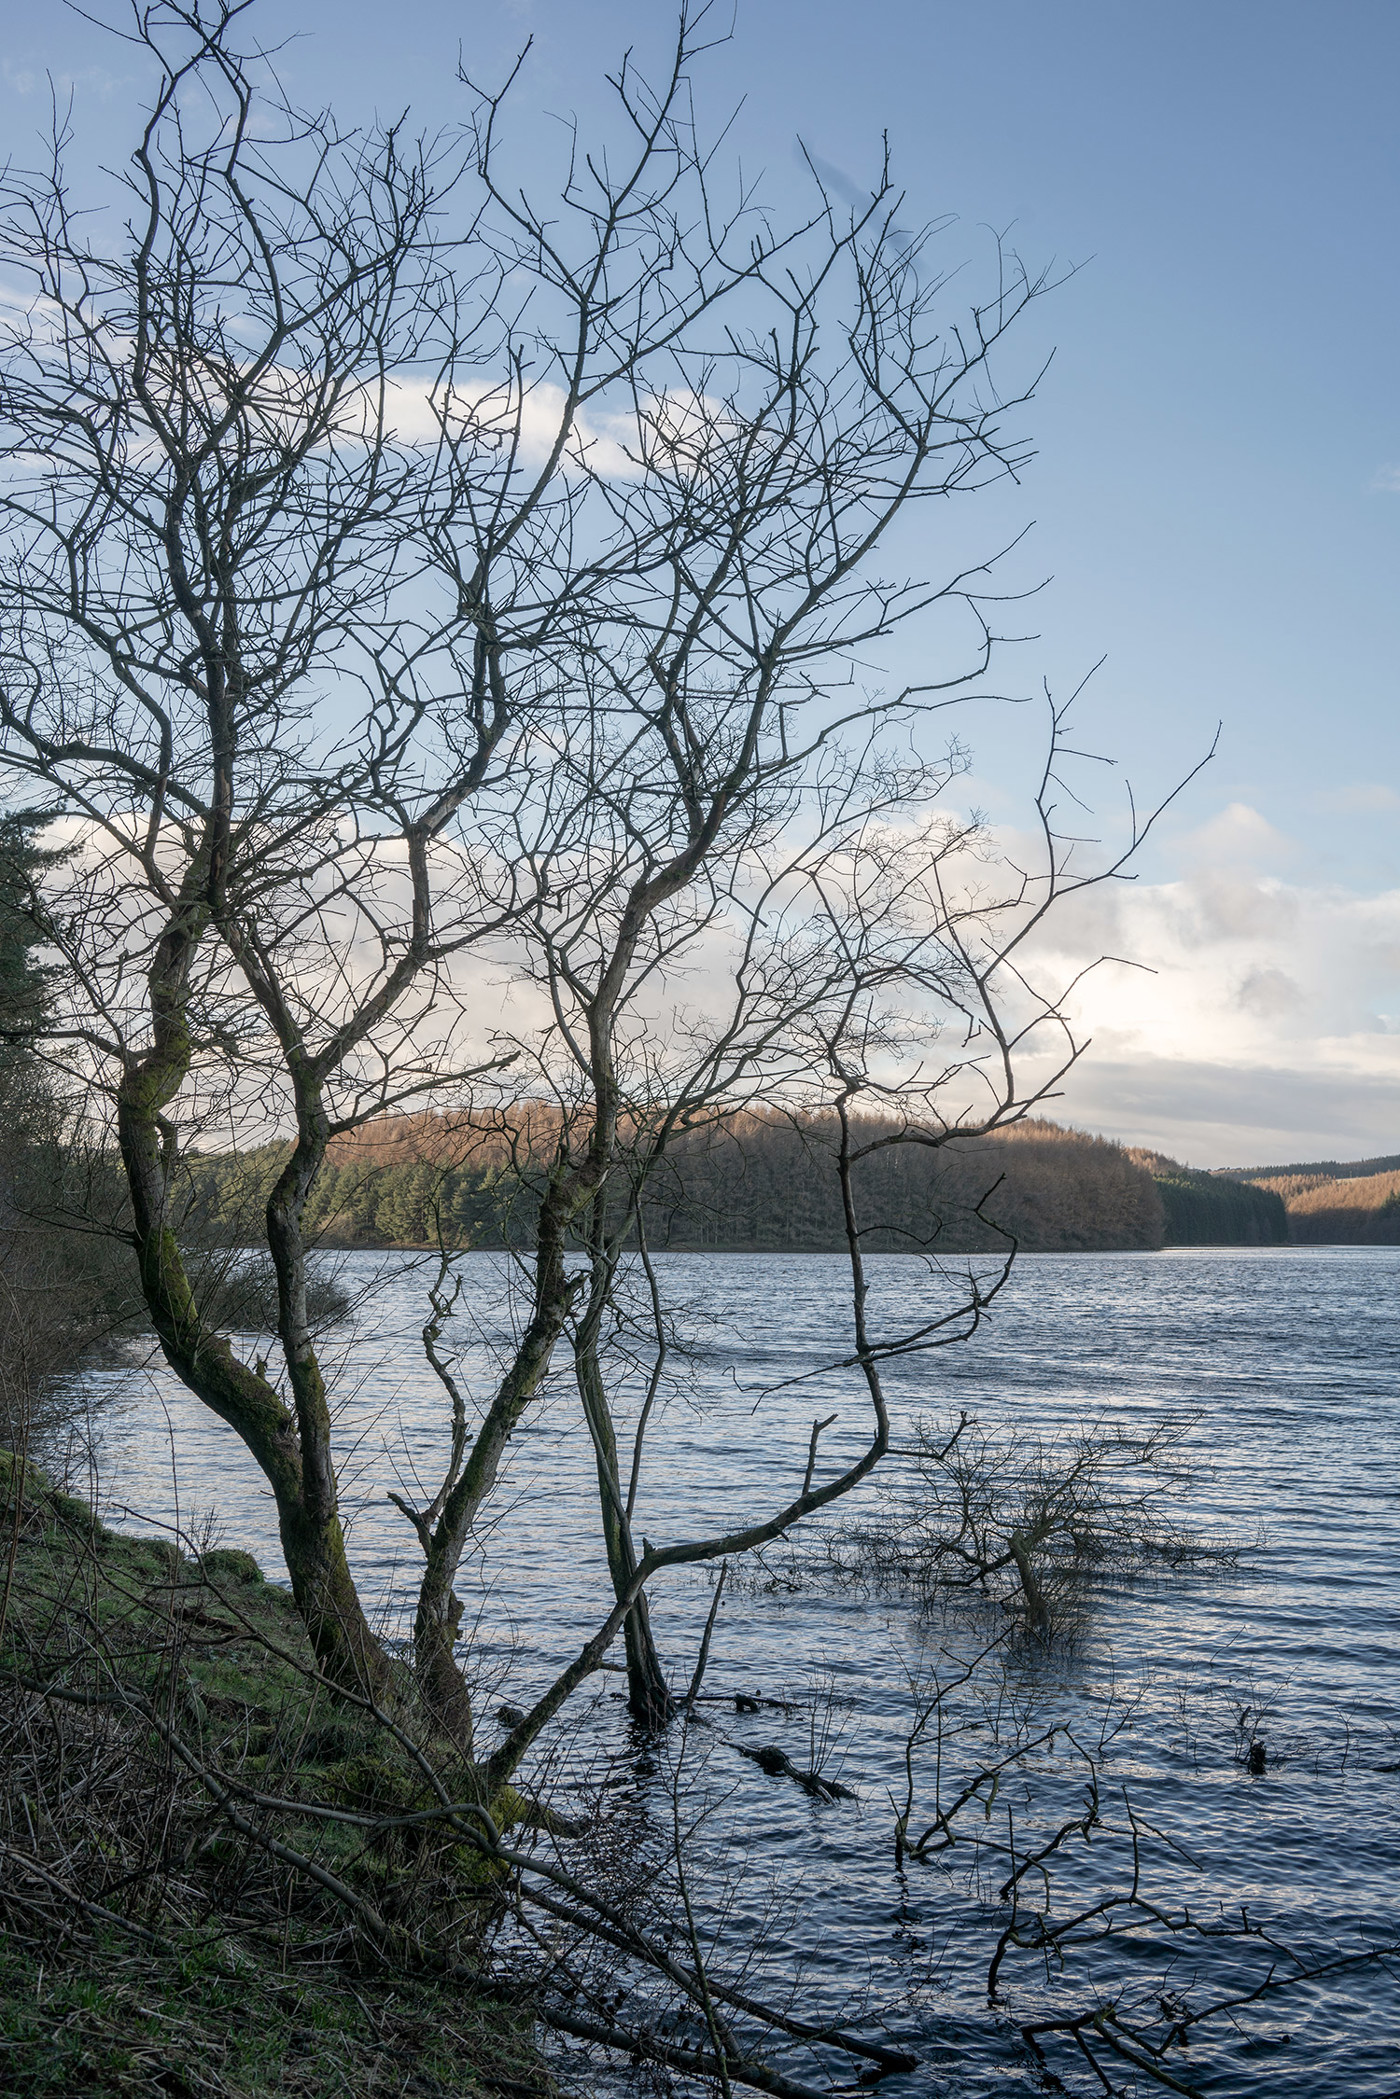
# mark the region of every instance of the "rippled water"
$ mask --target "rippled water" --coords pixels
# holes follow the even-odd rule
[[[1130,1424],[1193,1416],[1188,1520],[1204,1537],[1248,1546],[1236,1570],[1178,1573],[1100,1592],[1070,1649],[1013,1652],[996,1680],[1000,1707],[951,1707],[944,1793],[1015,1729],[1058,1724],[1102,1752],[1103,1835],[1056,1855],[1056,1913],[1121,1892],[1130,1866],[1127,1799],[1140,1827],[1143,1892],[1208,1924],[1247,1918],[1314,1962],[1400,1938],[1395,1892],[1400,1800],[1399,1252],[1317,1249],[1024,1257],[989,1322],[967,1346],[892,1363],[887,1377],[902,1437],[914,1415],[977,1414],[1046,1431],[1095,1418]],[[1061,1974],[1025,1952],[1008,1960],[997,2006],[986,1999],[987,1963],[1009,1913],[994,1900],[1005,1862],[965,1841],[935,1864],[895,1871],[890,1791],[902,1792],[911,1667],[967,1651],[986,1621],[924,1620],[911,1604],[820,1580],[820,1539],[773,1583],[735,1583],[719,1615],[706,1691],[791,1695],[796,1710],[739,1714],[715,1703],[688,1752],[724,1800],[710,1854],[743,1874],[730,1906],[737,1938],[769,1910],[775,1889],[797,1899],[768,1925],[768,1968],[806,1960],[805,2003],[833,2010],[866,1990],[925,2065],[880,2087],[891,2098],[1104,2089],[1068,2040],[1047,2038],[1048,2088],[1020,2035],[1022,2023],[1087,2009],[1118,1994],[1201,2004],[1263,1982],[1275,1957],[1261,1941],[1187,1939],[1146,1923],[1076,1953]],[[844,1265],[838,1256],[668,1256],[658,1264],[693,1346],[682,1380],[653,1429],[638,1528],[663,1543],[773,1508],[800,1482],[812,1417],[840,1411],[823,1442],[824,1463],[857,1448],[863,1424],[859,1386],[846,1372],[770,1389],[839,1355],[845,1339]],[[521,1703],[597,1622],[605,1593],[590,1448],[562,1379],[518,1435],[494,1526],[473,1576],[480,1659],[498,1696]],[[393,1619],[409,1596],[416,1553],[386,1489],[432,1471],[441,1440],[440,1392],[421,1359],[424,1273],[409,1257],[350,1257],[354,1280],[380,1279],[342,1350],[339,1384],[352,1561],[367,1594]],[[1400,2094],[1400,1997],[1395,1962],[1345,1970],[1219,2021],[1173,2058],[1172,2076],[1206,2093],[1376,2099]],[[241,1446],[158,1367],[125,1365],[89,1372],[102,1496],[120,1521],[198,1523],[215,1508],[224,1535],[280,1569],[270,1502]],[[1027,1854],[1082,1800],[1083,1768],[1062,1737],[1004,1783],[990,1821],[974,1810],[967,1832]],[[508,1325],[507,1288],[495,1256],[468,1256],[463,1368],[481,1393]],[[572,1724],[569,1770],[607,1758],[646,1793],[613,1677],[602,1677]],[[688,1679],[711,1594],[707,1576],[686,1571],[657,1585],[653,1621],[678,1686]],[[836,1731],[834,1773],[858,1799],[820,1803],[738,1756],[738,1746],[776,1742],[807,1765],[814,1721]],[[876,1320],[906,1321],[927,1288],[919,1264],[889,1256],[872,1263]],[[1268,1745],[1268,1770],[1255,1778],[1240,1764],[1239,1715]],[[920,1806],[934,1798],[929,1740],[916,1765]],[[1153,2090],[1116,2059],[1114,2088]]]

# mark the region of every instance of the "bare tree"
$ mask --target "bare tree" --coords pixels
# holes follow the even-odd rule
[[[537,1101],[526,1319],[497,1388],[464,1397],[437,1347],[451,1292],[444,1273],[428,1329],[454,1422],[445,1477],[413,1522],[424,1552],[414,1651],[421,1694],[494,1802],[541,1731],[623,1632],[636,1713],[657,1720],[670,1700],[645,1613],[648,1587],[666,1569],[748,1552],[857,1487],[889,1448],[882,1360],[972,1331],[1007,1273],[953,1279],[952,1302],[909,1332],[881,1338],[870,1325],[858,1169],[873,1148],[993,1129],[1032,1112],[1077,1055],[1058,988],[1034,988],[1028,945],[1061,896],[1122,866],[1078,874],[1055,819],[1058,714],[1040,804],[1043,866],[998,868],[985,828],[949,803],[966,761],[935,720],[986,668],[996,635],[984,560],[939,581],[884,576],[876,560],[897,524],[1018,469],[1025,455],[992,366],[1005,333],[1046,284],[1000,253],[987,301],[952,312],[931,237],[909,244],[886,170],[865,209],[841,215],[815,181],[810,215],[779,232],[743,188],[724,206],[688,101],[706,13],[682,14],[669,72],[654,89],[625,64],[613,80],[625,150],[573,151],[557,194],[534,203],[504,166],[502,94],[477,92],[462,131],[424,140],[400,124],[358,135],[289,107],[245,29],[250,0],[156,0],[125,32],[160,62],[162,81],[127,174],[124,232],[99,237],[68,195],[61,129],[45,170],[6,176],[0,254],[31,295],[3,342],[3,738],[10,767],[46,797],[72,848],[42,915],[67,985],[53,1034],[76,1094],[115,1119],[145,1300],[176,1375],[241,1436],[273,1488],[292,1586],[326,1675],[360,1695],[391,1700],[398,1677],[354,1587],[340,1527],[330,1393],[307,1307],[306,1204],[334,1137],[407,1102]],[[645,1434],[665,1349],[665,1311],[636,1243],[643,1202],[680,1131],[761,1099],[830,1113],[852,1267],[853,1342],[841,1364],[866,1409],[860,1450],[824,1473],[815,1427],[782,1505],[722,1533],[655,1545],[635,1534]],[[594,1450],[615,1600],[591,1638],[490,1757],[476,1758],[453,1582],[519,1423],[567,1335]],[[279,1365],[246,1361],[198,1310],[182,1223],[182,1149],[272,1126],[295,1131],[264,1220],[277,1277]],[[891,694],[865,689],[869,652],[920,615],[947,668]],[[638,1271],[656,1348],[625,1461],[609,1347],[634,1333]],[[488,962],[536,1002],[513,1032],[479,986]],[[1049,1032],[1058,1048],[1023,1085],[1020,1059]]]
[[[973,1332],[1010,1271],[1012,1240],[983,1276],[925,1257],[944,1296],[924,1322],[883,1336],[870,1325],[864,1246],[888,1221],[862,1199],[872,1162],[898,1149],[930,1150],[1017,1124],[1054,1093],[1081,1051],[1066,1017],[1067,985],[1041,983],[1031,956],[1043,921],[1068,894],[1120,872],[1123,860],[1080,874],[1055,816],[1065,719],[1052,707],[1038,810],[1043,856],[1033,869],[999,863],[984,826],[962,813],[943,812],[963,772],[957,746],[931,757],[888,749],[886,730],[921,701],[910,692],[842,709],[824,685],[812,691],[805,629],[785,627],[784,591],[806,592],[817,564],[796,499],[787,491],[770,526],[787,559],[714,585],[689,544],[659,588],[656,617],[684,630],[679,667],[657,653],[645,624],[632,683],[622,642],[613,651],[581,779],[560,765],[517,842],[536,889],[525,959],[549,996],[550,1022],[517,1045],[518,1069],[533,1068],[555,1099],[551,1159],[539,1163],[542,1232],[554,1202],[582,1220],[589,1276],[572,1328],[577,1380],[595,1452],[609,1561],[618,1597],[641,1593],[648,1558],[634,1541],[644,1444],[671,1337],[646,1239],[647,1207],[683,1142],[739,1107],[780,1102],[801,1124],[812,1172],[837,1186],[852,1277],[853,1351],[818,1375],[855,1375],[864,1387],[874,1433],[857,1463],[818,1486],[818,1439],[834,1418],[815,1420],[799,1498],[774,1521],[686,1548],[697,1559],[754,1549],[861,1480],[886,1452],[889,1428],[879,1366],[887,1359],[958,1343]],[[633,1716],[654,1723],[671,1705],[646,1618],[634,1610],[627,1643]],[[858,447],[848,474],[825,473],[826,499],[842,518],[859,514]],[[884,613],[853,585],[852,650]],[[778,690],[766,723],[754,698],[771,672]],[[824,648],[837,632],[825,600],[814,613]],[[805,436],[804,454],[839,455],[834,439]],[[692,514],[669,474],[664,499]],[[604,1335],[614,1343],[611,1377],[600,1359]],[[685,612],[687,587],[704,603],[697,616]],[[733,402],[715,421],[738,428]]]
[[[1188,1532],[1174,1512],[1191,1474],[1181,1446],[1196,1422],[1191,1415],[1137,1429],[1095,1421],[1047,1436],[1030,1425],[991,1428],[965,1410],[955,1423],[915,1422],[908,1471],[874,1524],[856,1522],[832,1558],[854,1574],[929,1599],[940,1592],[962,1592],[1009,1607],[1012,1588],[1028,1629],[1045,1639],[1072,1616],[1086,1579],[1130,1579],[1144,1568],[1232,1563],[1235,1548],[1204,1543]]]
[[[586,252],[580,267],[541,251],[534,274],[564,347],[549,355],[522,314],[517,229],[473,216],[491,199],[495,105],[452,140],[412,139],[401,126],[357,136],[286,106],[243,32],[244,3],[137,8],[128,35],[161,62],[161,85],[126,178],[129,218],[115,245],[92,235],[68,197],[60,133],[47,170],[7,178],[4,251],[32,294],[5,345],[6,673],[3,716],[10,759],[75,823],[82,850],[48,930],[71,975],[66,1037],[87,1083],[114,1104],[145,1296],[171,1365],[243,1437],[275,1489],[287,1566],[325,1661],[350,1680],[385,1676],[343,1557],[325,1385],[307,1319],[304,1204],[332,1135],[461,1071],[444,974],[450,959],[508,921],[517,900],[485,881],[460,826],[473,801],[500,784],[555,681],[554,651],[587,629],[585,589],[573,553],[586,406],[743,281],[769,246],[757,228],[731,264],[728,228],[706,221],[698,259],[678,258],[671,196],[700,173],[680,91],[693,33],[683,25],[672,80],[634,133],[632,160],[600,195],[568,201]],[[176,1228],[179,1144],[220,1116],[228,1129],[258,1100],[295,1119],[296,1145],[267,1208],[286,1381],[277,1386],[200,1325]],[[500,1407],[502,1436],[549,1358],[543,1327]]]

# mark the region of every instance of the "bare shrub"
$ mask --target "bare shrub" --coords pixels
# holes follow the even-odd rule
[[[1090,1581],[1130,1579],[1146,1571],[1233,1564],[1237,1547],[1204,1543],[1183,1523],[1178,1509],[1191,1472],[1183,1446],[1195,1423],[1189,1417],[1137,1429],[1101,1422],[1044,1435],[1014,1422],[991,1426],[965,1411],[954,1424],[918,1420],[902,1477],[882,1489],[879,1516],[847,1523],[828,1542],[828,1565],[841,1576],[925,1598],[953,1591],[1015,1611],[1034,1635],[1046,1640],[1069,1619]]]

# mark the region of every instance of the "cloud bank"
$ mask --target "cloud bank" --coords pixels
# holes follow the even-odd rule
[[[1240,1165],[1400,1151],[1400,887],[1369,895],[1288,878],[1295,850],[1255,809],[1233,803],[1188,840],[1180,880],[1093,891],[1067,908],[1055,930],[1055,960],[1068,970],[1098,952],[1130,957],[1144,968],[1109,965],[1091,974],[1074,998],[1072,1010],[1093,1044],[1054,1112],[1063,1119],[1203,1165]]]

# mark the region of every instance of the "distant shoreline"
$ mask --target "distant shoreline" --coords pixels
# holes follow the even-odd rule
[[[1156,1247],[1128,1246],[1017,1248],[1017,1261],[1133,1256],[1153,1259],[1191,1253],[1250,1254],[1290,1254],[1335,1251],[1400,1252],[1400,1241],[1303,1240],[1262,1243],[1176,1242]],[[735,1256],[774,1258],[846,1258],[846,1247],[787,1247],[709,1244],[705,1245],[670,1245],[648,1248],[653,1260],[672,1256]],[[401,1253],[424,1257],[440,1253],[436,1244],[385,1241],[346,1243],[318,1242],[312,1251],[320,1254]],[[863,1254],[864,1260],[995,1259],[995,1250],[934,1248],[922,1249],[882,1249]],[[501,1243],[480,1243],[449,1248],[453,1256],[470,1253],[508,1254],[511,1250]],[[263,1250],[251,1246],[227,1249],[252,1254]]]

